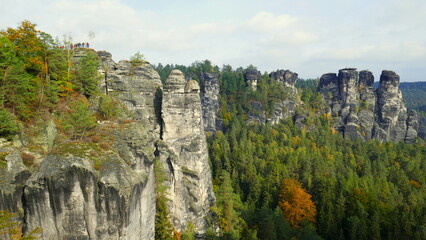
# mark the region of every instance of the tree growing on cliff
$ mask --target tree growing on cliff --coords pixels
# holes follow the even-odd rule
[[[167,204],[168,199],[166,195],[166,188],[163,184],[166,178],[160,160],[156,159],[154,164],[155,170],[154,168],[155,173],[156,189],[156,203],[155,226],[155,239],[160,240],[173,240],[172,233],[173,235],[173,227],[170,221],[170,215],[169,210]]]
[[[146,62],[144,55],[138,51],[138,52],[134,54],[134,55],[130,57],[130,60],[131,64],[135,66],[135,65],[139,65]]]
[[[18,132],[18,128],[11,114],[5,109],[0,109],[0,137],[3,137],[9,140],[11,140],[13,136],[14,135]]]
[[[89,104],[86,98],[82,97],[71,103],[69,107],[65,113],[61,117],[61,124],[63,128],[66,133],[70,134],[73,139],[80,139],[85,136],[87,131],[95,127],[96,125],[96,118],[91,112],[89,108]]]
[[[95,53],[90,51],[86,51],[86,55],[80,60],[77,66],[75,75],[76,77],[74,84],[76,90],[80,92],[88,98],[94,95],[99,92],[99,82],[101,78],[97,70],[100,64],[98,57]]]

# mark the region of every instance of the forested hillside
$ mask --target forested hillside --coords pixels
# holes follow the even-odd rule
[[[262,110],[267,114],[273,110],[274,103],[283,99],[288,95],[285,88],[266,74],[262,75],[256,91],[246,85],[243,74],[246,69],[240,68],[234,70],[229,66],[225,66],[219,71],[218,67],[212,67],[209,61],[195,63],[189,67],[178,66],[186,72],[188,76],[196,76],[198,72],[208,70],[219,73],[221,107],[219,113],[225,125],[223,130],[208,136],[210,158],[217,199],[216,209],[222,239],[303,239],[426,239],[426,144],[420,140],[416,144],[370,141],[352,141],[345,139],[331,127],[332,118],[322,111],[323,105],[322,97],[317,91],[318,80],[301,80],[296,83],[304,106],[297,109],[298,114],[307,116],[303,126],[296,126],[293,118],[284,119],[278,124],[247,124],[249,114],[258,114],[251,107],[250,103],[257,101],[262,103]],[[174,66],[167,65],[157,68],[161,74]]]
[[[406,101],[408,107],[419,111],[426,112],[426,82],[404,82],[400,84],[400,88],[403,94],[403,96]]]

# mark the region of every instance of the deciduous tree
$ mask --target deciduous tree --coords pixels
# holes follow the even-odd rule
[[[311,195],[305,191],[302,187],[301,183],[294,179],[285,179],[282,183],[279,197],[280,197],[279,205],[285,217],[292,227],[300,227],[302,222],[305,221],[315,222],[316,208],[314,204],[311,199]]]

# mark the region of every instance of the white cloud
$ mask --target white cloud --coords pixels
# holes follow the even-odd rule
[[[246,28],[257,34],[257,38],[259,42],[266,47],[271,48],[282,48],[302,46],[317,41],[320,37],[311,28],[309,19],[287,15],[289,14],[276,15],[270,12],[260,12],[246,22]]]
[[[276,15],[270,12],[261,11],[263,12],[259,12],[253,17],[248,21],[248,27],[256,31],[263,32],[273,32],[277,31],[284,30],[301,21],[297,18],[286,14],[280,15]]]

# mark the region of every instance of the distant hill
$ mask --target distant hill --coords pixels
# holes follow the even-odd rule
[[[426,112],[426,82],[403,82],[401,83],[400,84],[400,88],[402,92],[408,108]]]
[[[401,82],[400,85],[400,89],[402,92],[408,108],[411,109],[424,112],[426,113],[426,82]],[[377,90],[379,83],[379,82],[375,82],[374,85]]]

